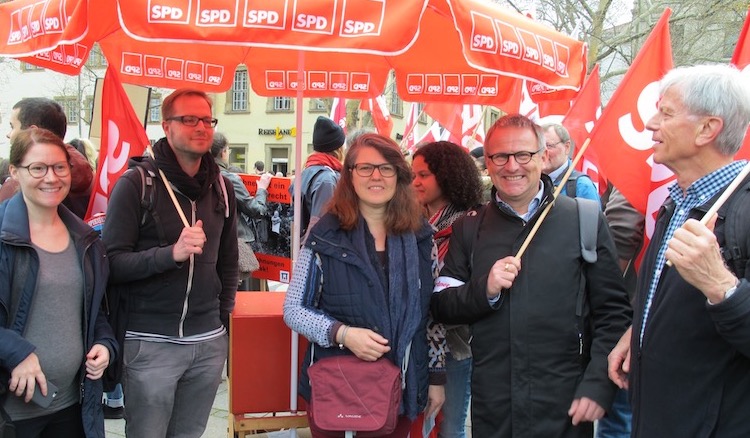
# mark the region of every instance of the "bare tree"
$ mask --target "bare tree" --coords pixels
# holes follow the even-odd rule
[[[504,4],[521,13],[532,13],[539,21],[549,24],[557,30],[587,42],[589,47],[588,68],[592,68],[594,64],[599,63],[603,94],[611,93],[636,56],[641,46],[666,7],[672,8],[670,24],[674,62],[676,66],[707,62],[726,63],[730,58],[738,37],[748,6],[746,0],[591,0],[495,0],[496,3]]]

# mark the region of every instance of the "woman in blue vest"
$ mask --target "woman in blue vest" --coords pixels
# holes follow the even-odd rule
[[[297,260],[284,307],[284,319],[289,326],[309,339],[314,346],[314,361],[334,355],[352,354],[365,361],[372,361],[385,357],[401,368],[407,353],[409,358],[397,429],[391,436],[407,437],[412,420],[427,407],[427,416],[436,413],[444,401],[443,385],[445,376],[440,363],[428,371],[428,350],[443,351],[440,344],[428,349],[427,329],[429,305],[436,265],[431,228],[423,218],[411,187],[412,173],[397,144],[389,138],[375,134],[364,134],[355,140],[345,158],[340,180],[326,214],[313,226]],[[307,372],[311,353],[309,348],[300,379],[300,394],[309,401],[310,387]],[[313,428],[313,436],[331,436],[322,432]],[[435,343],[445,343],[442,336]]]

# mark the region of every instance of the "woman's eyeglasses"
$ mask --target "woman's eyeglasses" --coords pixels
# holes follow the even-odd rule
[[[50,165],[39,162],[32,163],[27,166],[17,166],[15,167],[26,169],[32,177],[39,179],[44,178],[47,174],[49,169],[51,168],[56,176],[61,177],[65,177],[69,175],[71,170],[72,165],[67,162],[61,162]]]
[[[396,173],[396,169],[394,165],[386,163],[377,165],[368,163],[360,163],[352,166],[350,169],[352,169],[361,177],[370,177],[374,172],[377,168],[382,177],[393,177]]]

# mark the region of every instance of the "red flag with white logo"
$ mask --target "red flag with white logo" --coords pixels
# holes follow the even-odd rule
[[[406,119],[404,131],[404,136],[401,142],[402,149],[407,151],[411,154],[413,154],[416,148],[418,137],[419,139],[418,126],[418,120],[420,115],[418,103],[411,103]]]
[[[459,136],[463,131],[463,124],[462,117],[463,107],[461,104],[445,103],[438,103],[430,102],[425,105],[424,111],[444,128],[451,133],[451,137],[455,137],[456,143],[460,142]]]
[[[743,74],[750,80],[750,10],[749,8],[745,22],[738,39],[732,59],[732,64],[743,70]],[[738,154],[737,158],[750,159],[750,127],[746,133],[743,145]]]
[[[347,118],[346,109],[346,98],[334,98],[332,104],[330,118],[344,130],[344,133],[346,133]]]
[[[425,107],[425,112],[442,125],[448,133],[448,140],[462,146],[467,149],[471,149],[483,145],[484,141],[483,112],[482,105],[467,105],[435,103],[428,103]],[[447,136],[443,133],[443,137]]]
[[[110,65],[106,72],[102,89],[102,134],[95,181],[86,215],[87,220],[96,214],[106,212],[109,195],[117,179],[127,170],[129,158],[142,155],[149,141],[142,123],[136,115],[126,93],[123,88],[116,71]]]
[[[373,99],[362,99],[360,103],[360,108],[361,110],[370,112],[375,126],[379,134],[390,138],[393,127],[393,122],[384,96],[380,95]]]
[[[579,94],[562,120],[562,124],[568,131],[575,147],[576,154],[589,135],[601,113],[599,65],[597,64],[587,78]],[[590,176],[601,193],[606,190],[607,182],[603,173],[599,171],[598,160],[595,149],[588,147],[578,165],[578,170]]]
[[[434,122],[428,129],[422,137],[418,138],[416,143],[417,145],[439,141],[448,140],[449,135],[450,135],[448,131],[441,128],[440,124],[438,122]]]
[[[657,103],[659,96],[659,81],[673,66],[668,20],[672,10],[667,8],[642,47],[591,133],[591,146],[598,156],[600,168],[607,177],[621,192],[635,208],[647,215],[647,228],[650,213],[656,212],[665,198],[667,184],[672,181],[673,175],[665,166],[654,164],[652,149],[652,132],[645,128],[645,124],[657,111]]]

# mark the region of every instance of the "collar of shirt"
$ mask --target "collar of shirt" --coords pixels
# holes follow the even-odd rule
[[[567,159],[565,163],[558,168],[548,174],[554,183],[555,186],[558,186],[561,182],[562,177],[567,170],[571,163],[571,159]]]
[[[539,207],[541,203],[544,190],[544,185],[541,180],[539,183],[539,190],[533,199],[530,201],[527,212],[524,214],[520,214],[513,209],[510,205],[505,202],[500,198],[496,190],[495,196],[498,207],[510,214],[511,214],[520,218],[525,222],[526,222],[535,214]]]

